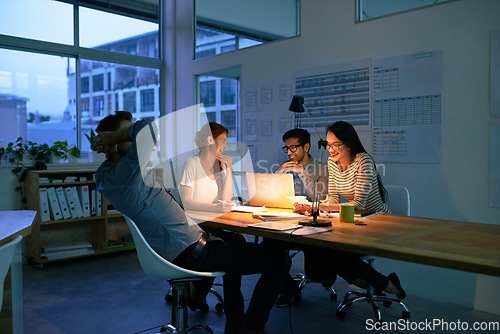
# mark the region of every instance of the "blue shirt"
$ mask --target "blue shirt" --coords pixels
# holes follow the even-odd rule
[[[128,134],[133,141],[129,151],[118,164],[113,164],[107,160],[103,162],[96,172],[96,182],[97,190],[119,211],[133,219],[146,240],[154,250],[168,261],[172,261],[188,246],[198,241],[202,233],[202,229],[185,212],[154,176],[154,171],[147,171],[146,164],[153,149],[156,138],[156,128],[153,121],[136,121],[129,129]],[[138,133],[141,139],[137,145]]]

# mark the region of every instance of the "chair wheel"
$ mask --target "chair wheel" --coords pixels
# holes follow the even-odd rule
[[[218,312],[222,312],[224,308],[223,304],[219,302],[219,304],[218,302],[215,306],[216,311]]]
[[[390,307],[392,305],[392,301],[383,301],[383,305],[386,307]]]
[[[337,301],[337,294],[333,293],[331,293],[330,296],[330,301],[335,302]]]
[[[402,319],[407,320],[411,319],[410,318],[410,312],[408,311],[403,311],[402,314]]]
[[[172,295],[168,294],[166,294],[164,299],[166,299],[164,300],[168,303],[172,303],[172,299],[173,299]]]

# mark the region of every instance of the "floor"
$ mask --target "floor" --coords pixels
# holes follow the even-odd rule
[[[164,301],[164,295],[169,286],[166,282],[150,278],[142,271],[135,251],[112,254],[49,264],[40,269],[24,264],[24,325],[26,334],[73,334],[158,333],[161,325],[169,322],[171,306]],[[374,331],[373,312],[368,304],[358,304],[347,310],[346,319],[338,319],[335,314],[336,303],[330,302],[329,293],[318,284],[309,284],[304,291],[301,302],[288,308],[273,308],[265,330],[271,334],[361,333]],[[475,321],[486,327],[490,321],[498,327],[500,316],[468,309],[456,305],[432,302],[415,296],[408,296],[404,301],[411,312],[411,319],[409,323],[398,321],[402,310],[398,304],[388,308],[382,307],[386,328],[385,333],[465,333],[464,326],[471,328]],[[223,333],[225,321],[223,313],[215,312],[215,297],[209,297],[210,312],[206,313],[197,311],[189,313],[189,326],[201,323],[209,325],[216,334]],[[252,275],[244,278],[243,293],[248,301],[258,276]],[[351,287],[339,278],[334,286],[340,297]],[[292,273],[300,272],[303,264],[300,254],[294,258]],[[435,321],[447,322],[449,330],[443,325],[430,326]],[[498,331],[481,330],[480,333],[498,333]]]

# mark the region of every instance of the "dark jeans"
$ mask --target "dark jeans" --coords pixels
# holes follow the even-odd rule
[[[287,249],[300,248],[304,254],[304,270],[307,277],[314,281],[334,281],[337,275],[341,277],[351,285],[359,278],[364,280],[377,290],[383,291],[386,287],[388,283],[388,278],[380,273],[366,262],[361,259],[359,254],[307,245],[289,244],[283,241],[269,239],[265,239],[260,243],[274,249]],[[291,290],[296,286],[291,275],[288,275],[285,285],[282,292]]]
[[[269,317],[270,312],[283,286],[291,265],[291,261],[284,250],[270,249],[264,245],[247,242],[237,237],[233,238],[223,235],[218,235],[224,242],[210,238],[200,258],[196,260],[186,259],[185,263],[175,263],[180,266],[197,271],[226,271],[223,277],[225,313],[227,318],[243,318],[244,326],[250,329],[262,330]],[[244,310],[244,298],[241,292],[241,283],[242,275],[250,275],[253,274],[261,274],[253,293],[250,303],[246,312]]]
[[[303,246],[302,249],[304,253],[304,265],[306,275],[313,280],[321,281],[322,280],[329,280],[338,275],[351,284],[355,282],[357,278],[363,279],[375,289],[382,291],[386,288],[388,281],[387,277],[383,275],[367,263],[360,258],[360,255],[353,253],[338,250],[328,249],[311,246]]]

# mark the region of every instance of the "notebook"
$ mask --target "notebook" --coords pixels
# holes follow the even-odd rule
[[[263,222],[259,223],[249,224],[248,227],[261,228],[275,230],[280,231],[284,231],[301,228],[301,225],[299,225],[292,223],[269,222],[268,222]]]
[[[295,196],[293,177],[292,174],[257,173],[247,172],[246,175],[249,199],[249,204],[252,206],[262,206],[280,208],[293,208],[293,202],[286,197],[291,197]]]

